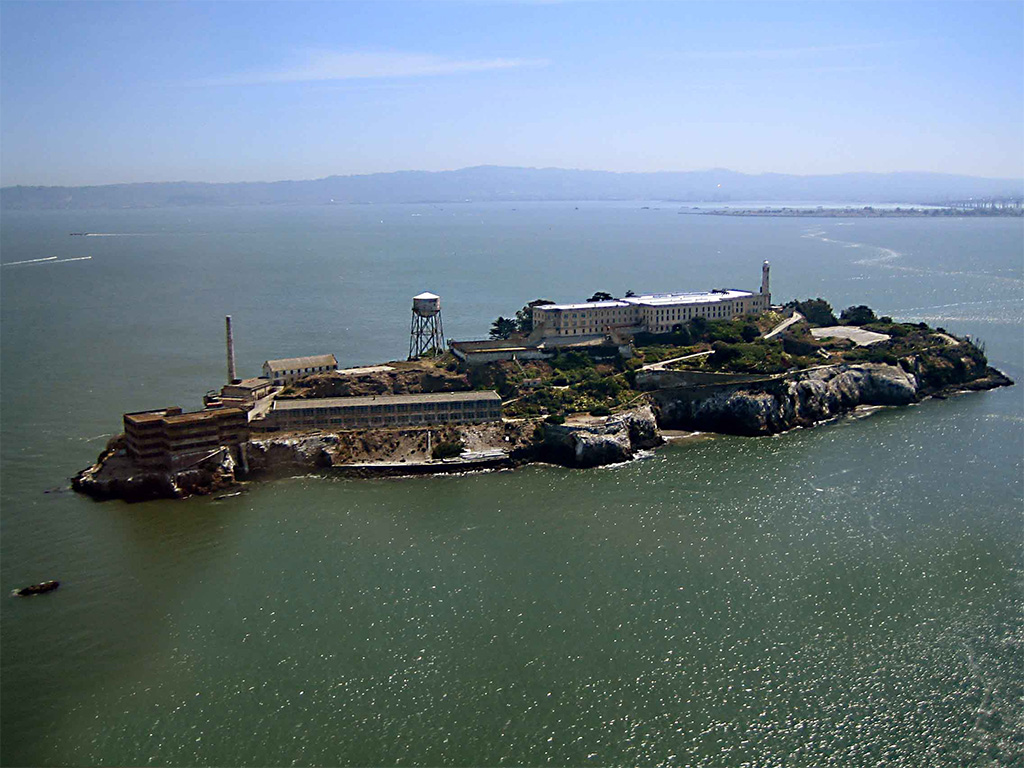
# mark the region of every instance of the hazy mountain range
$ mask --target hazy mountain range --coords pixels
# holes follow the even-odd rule
[[[168,182],[72,187],[17,186],[0,188],[0,206],[4,209],[75,209],[242,205],[390,203],[488,201],[619,200],[693,202],[762,201],[797,201],[929,204],[976,197],[1024,197],[1024,181],[917,172],[867,173],[803,176],[770,173],[751,175],[723,169],[682,172],[622,173],[601,171],[480,166],[457,170],[436,172],[414,171],[330,177],[315,180],[229,183]]]

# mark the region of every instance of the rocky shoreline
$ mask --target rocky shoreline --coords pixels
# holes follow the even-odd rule
[[[903,406],[934,396],[945,396],[961,391],[980,391],[1014,384],[1011,380],[995,369],[988,367],[972,372],[961,381],[938,385],[929,382],[927,374],[915,374],[902,367],[879,363],[824,367],[764,382],[691,388],[685,387],[661,389],[651,393],[661,427],[749,436],[774,434],[831,420],[860,406]]]
[[[93,465],[72,479],[73,489],[99,500],[142,501],[161,498],[176,499],[223,492],[243,482],[303,472],[328,472],[357,477],[403,476],[510,468],[537,461],[581,469],[628,461],[642,451],[665,443],[661,429],[683,430],[752,436],[773,434],[832,420],[861,406],[901,406],[962,391],[980,391],[1014,384],[1008,377],[988,366],[964,367],[951,375],[916,365],[912,358],[901,365],[871,363],[824,366],[762,381],[660,388],[648,393],[646,403],[608,417],[583,417],[560,425],[537,420],[508,420],[501,424],[410,429],[370,429],[338,433],[292,434],[249,440],[236,451],[224,449],[205,461],[178,472],[139,470],[125,456],[123,438],[114,438]],[[429,440],[459,440],[474,452],[461,459],[429,460]]]

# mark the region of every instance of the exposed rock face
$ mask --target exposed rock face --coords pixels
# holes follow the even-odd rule
[[[332,450],[338,446],[339,438],[336,434],[287,437],[251,441],[246,444],[245,451],[249,473],[255,475],[266,473],[301,470],[305,471],[328,468],[334,465]]]
[[[311,398],[361,396],[387,394],[404,394],[467,391],[472,389],[466,375],[438,368],[426,369],[413,369],[378,371],[355,374],[332,373],[308,377],[293,387],[294,391],[288,397]]]
[[[647,405],[595,423],[575,426],[565,425],[544,425],[544,441],[538,450],[539,458],[567,466],[585,468],[626,461],[634,457],[638,450],[659,445],[663,442],[652,409]]]
[[[246,468],[250,477],[298,471],[315,471],[368,463],[395,463],[395,474],[401,474],[401,463],[419,467],[418,472],[425,471],[423,465],[432,460],[431,447],[443,442],[460,443],[467,451],[485,451],[502,450],[514,463],[530,459],[532,448],[531,432],[534,426],[518,422],[440,426],[429,428],[374,428],[346,431],[342,433],[286,434],[255,439],[245,445]]]
[[[235,461],[230,451],[225,450],[208,460],[181,471],[166,471],[136,467],[124,454],[122,445],[116,445],[113,440],[109,446],[98,458],[97,463],[79,473],[72,480],[72,488],[98,500],[121,499],[130,502],[145,501],[163,498],[168,499],[180,499],[195,495],[207,495],[232,486],[235,482]]]
[[[922,388],[917,376],[899,367],[876,362],[857,365],[842,365],[803,372],[793,377],[753,384],[727,385],[666,389],[652,393],[660,425],[665,427],[746,435],[770,434],[832,418],[861,405],[904,405],[915,402],[935,390]],[[976,373],[965,367],[964,372],[968,378]]]

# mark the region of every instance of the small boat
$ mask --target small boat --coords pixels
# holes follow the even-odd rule
[[[41,583],[28,586],[14,590],[14,595],[19,596],[31,596],[46,593],[55,590],[60,586],[60,582],[56,580],[50,580]]]

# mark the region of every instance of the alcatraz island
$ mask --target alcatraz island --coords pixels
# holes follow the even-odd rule
[[[72,479],[73,489],[99,499],[142,500],[240,492],[247,481],[300,472],[327,472],[360,477],[425,474],[507,468],[537,461],[582,468],[627,461],[641,451],[693,432],[766,435],[830,420],[865,406],[904,406],[927,398],[1014,384],[987,363],[982,344],[921,323],[899,323],[862,305],[841,310],[838,319],[828,301],[818,298],[772,305],[768,263],[763,263],[760,291],[720,289],[694,293],[626,294],[620,298],[599,291],[585,301],[559,304],[543,298],[530,302],[510,317],[497,317],[486,340],[444,341],[440,296],[427,292],[414,297],[408,359],[368,367],[339,369],[334,354],[267,360],[259,377],[236,378],[231,317],[226,318],[227,384],[206,394],[202,411],[188,412],[173,406],[123,415],[124,432],[111,439],[95,463]]]

